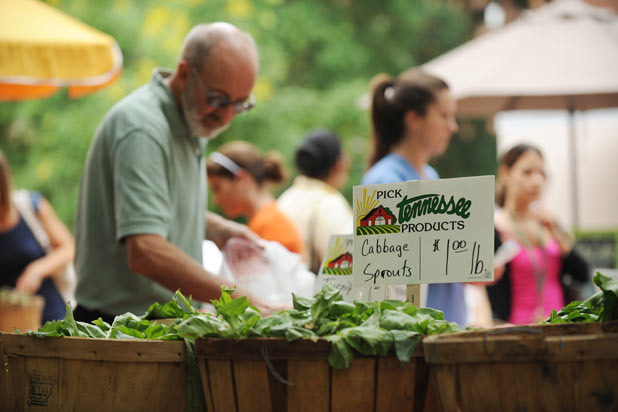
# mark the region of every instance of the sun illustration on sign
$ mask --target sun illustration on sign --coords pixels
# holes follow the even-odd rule
[[[329,251],[322,272],[329,275],[352,275],[352,264],[353,260],[352,255],[349,251],[350,249],[350,240],[343,240],[337,236],[334,246]]]
[[[356,204],[356,212],[357,218],[356,227],[361,226],[360,223],[361,219],[365,217],[367,214],[369,212],[377,206],[379,202],[375,199],[376,191],[374,190],[369,198],[367,198],[367,190],[366,187],[363,191],[363,196],[362,201],[357,199]]]
[[[356,223],[357,231],[357,235],[371,235],[375,234],[400,233],[400,226],[395,224],[397,220],[394,213],[387,207],[380,204],[374,197],[376,193],[375,189],[369,198],[367,196],[367,189],[363,189],[363,197],[362,201],[357,200],[356,205],[356,211],[357,219]]]

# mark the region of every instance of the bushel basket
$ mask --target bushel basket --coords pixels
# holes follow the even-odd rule
[[[196,354],[199,364],[207,407],[210,412],[231,411],[243,412],[252,411],[326,412],[331,411],[437,411],[435,392],[429,383],[429,370],[423,358],[422,343],[418,344],[414,355],[406,366],[402,367],[396,356],[380,357],[359,357],[353,360],[349,368],[338,370],[330,367],[327,359],[331,349],[331,343],[322,340],[317,342],[303,339],[290,342],[275,338],[253,338],[236,340],[220,339],[197,339],[196,344]]]
[[[502,412],[517,411],[561,411],[618,411],[618,322],[609,322],[605,324],[592,323],[523,326],[428,337],[424,341],[425,358],[431,369],[440,405],[442,411],[498,411]]]
[[[119,411],[184,411],[186,406],[187,374],[185,363],[185,343],[181,341],[169,341],[77,338],[71,337],[58,338],[54,337],[40,338],[26,335],[0,334],[0,354],[4,367],[0,372],[0,411]]]

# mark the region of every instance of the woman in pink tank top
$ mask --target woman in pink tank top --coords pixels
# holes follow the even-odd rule
[[[495,223],[502,242],[513,238],[520,246],[519,253],[509,262],[510,276],[510,296],[511,306],[508,321],[514,324],[522,324],[535,323],[547,318],[553,310],[558,310],[565,305],[560,278],[563,257],[571,252],[574,242],[570,235],[561,229],[552,215],[538,203],[546,182],[543,155],[537,147],[521,144],[510,149],[501,159],[498,171],[498,203],[500,207],[495,216]]]

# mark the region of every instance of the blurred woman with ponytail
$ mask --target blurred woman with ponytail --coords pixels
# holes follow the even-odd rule
[[[370,167],[362,179],[362,185],[389,183],[426,179],[439,179],[438,173],[428,164],[430,159],[445,152],[452,136],[459,129],[455,118],[456,104],[447,85],[443,80],[417,69],[413,69],[395,78],[380,74],[372,81],[373,91],[371,112],[373,131],[373,150],[370,159]],[[457,283],[431,284],[427,292],[426,306],[444,311],[445,319],[458,323],[461,327],[466,324],[466,309],[463,286]]]
[[[214,197],[214,203],[221,208],[224,214],[231,218],[244,217],[248,219],[248,227],[263,239],[278,242],[285,246],[289,251],[300,254],[303,248],[302,239],[298,230],[294,225],[279,209],[275,199],[270,191],[271,185],[280,183],[285,180],[285,169],[281,156],[275,152],[264,155],[255,146],[243,141],[234,141],[223,145],[209,157],[207,164],[208,181]]]

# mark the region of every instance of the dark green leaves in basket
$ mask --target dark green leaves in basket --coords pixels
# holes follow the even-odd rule
[[[600,306],[599,316],[601,321],[618,320],[618,281],[598,273],[597,274],[594,279],[595,284],[602,290],[602,302]]]
[[[220,298],[212,301],[217,314],[197,312],[193,307],[191,298],[186,298],[178,290],[172,300],[163,304],[154,303],[142,317],[127,313],[116,317],[111,326],[100,319],[90,324],[75,321],[68,306],[65,320],[47,323],[37,332],[30,332],[37,336],[76,336],[115,339],[184,339],[188,343],[202,337],[232,339],[252,337],[280,337],[291,341],[302,338],[314,340],[323,339],[330,341],[333,347],[328,361],[334,368],[347,368],[357,355],[382,356],[394,352],[403,365],[409,361],[420,338],[424,335],[460,331],[456,324],[445,321],[442,312],[428,308],[418,308],[407,302],[388,300],[380,302],[345,302],[341,293],[328,284],[312,298],[293,295],[293,309],[275,312],[263,319],[258,309],[251,306],[247,297],[232,298],[233,290],[222,286]],[[177,318],[169,327],[155,321],[162,318]]]
[[[187,316],[197,315],[198,313],[193,306],[192,297],[187,298],[178,290],[170,301],[163,304],[156,302],[150,306],[144,317],[151,320],[156,319],[179,318],[183,318]],[[178,299],[183,303],[184,307],[179,304]]]
[[[108,328],[111,327],[100,319],[95,323],[91,324],[83,322],[75,321],[73,315],[71,305],[67,303],[65,319],[61,320],[46,322],[46,324],[37,331],[30,331],[29,334],[40,338],[49,337],[56,337],[69,336],[78,337],[101,338],[106,338]]]
[[[559,311],[552,311],[550,318],[545,322],[550,323],[562,323],[589,322],[618,320],[618,281],[597,272],[594,278],[594,283],[602,290],[583,302],[575,301],[570,303]]]
[[[245,337],[261,317],[260,311],[250,305],[249,299],[245,296],[233,299],[230,295],[235,291],[222,286],[221,289],[222,291],[220,299],[212,301],[218,316],[228,323],[234,332],[235,337]]]

